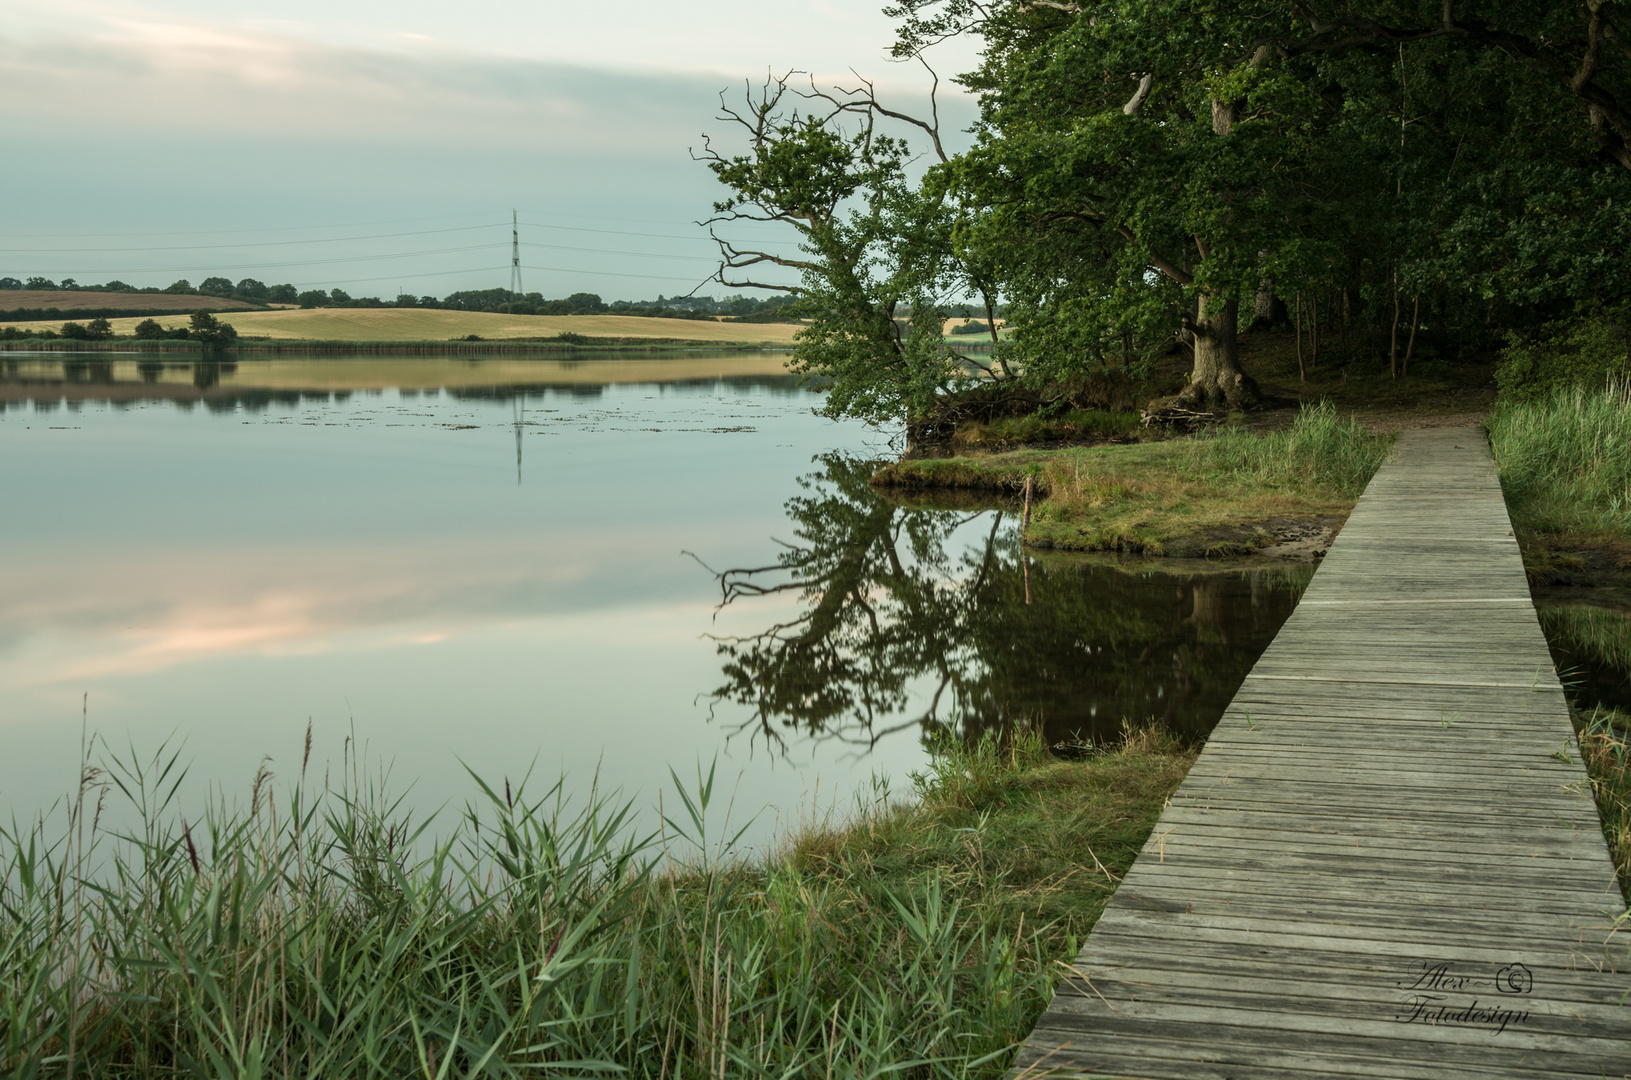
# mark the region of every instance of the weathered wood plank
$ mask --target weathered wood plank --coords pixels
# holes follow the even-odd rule
[[[1615,918],[1625,910],[1500,492],[1481,432],[1462,429],[1404,433],[1341,531],[1295,612],[1249,674],[1014,1063],[1010,1076],[1073,1075],[1288,1080],[1292,1077],[1631,1077],[1631,957],[1625,935],[1610,941]]]

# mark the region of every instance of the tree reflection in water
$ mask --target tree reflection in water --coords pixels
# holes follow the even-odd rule
[[[1310,566],[1174,571],[1092,557],[1040,557],[1022,550],[1012,512],[931,508],[894,502],[868,487],[876,463],[836,454],[824,456],[786,508],[796,536],[770,565],[717,572],[723,608],[781,595],[797,600],[793,614],[749,635],[717,637],[725,679],[712,701],[746,706],[751,712],[737,729],[780,749],[807,739],[837,739],[866,749],[892,733],[915,728],[923,739],[970,738],[1020,722],[1041,725],[1050,742],[1076,739],[1098,743],[1114,741],[1124,724],[1154,718],[1189,738],[1204,737],[1290,612],[1313,570]],[[959,530],[976,522],[980,538],[971,546]]]

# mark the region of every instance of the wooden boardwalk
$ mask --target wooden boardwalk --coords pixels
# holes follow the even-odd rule
[[[1461,428],[1404,432],[1392,460],[1374,477],[1294,613],[1245,681],[1016,1060],[1011,1077],[1092,1075],[1210,1080],[1262,1078],[1631,1077],[1631,931],[1609,938],[1623,904],[1482,431]]]

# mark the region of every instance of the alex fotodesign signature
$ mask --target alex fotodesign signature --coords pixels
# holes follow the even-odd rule
[[[1405,994],[1395,1020],[1402,1023],[1488,1027],[1495,1036],[1503,1033],[1511,1026],[1525,1024],[1531,1012],[1520,1007],[1522,998],[1533,990],[1533,974],[1524,964],[1512,963],[1494,969],[1492,973],[1458,970],[1451,963],[1425,960],[1417,963],[1397,985]],[[1497,995],[1481,1000],[1480,993]],[[1470,1002],[1463,995],[1472,995]]]

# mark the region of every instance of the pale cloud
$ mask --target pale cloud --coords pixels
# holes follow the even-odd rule
[[[705,9],[635,0],[620,5],[615,19],[584,5],[283,0],[276,19],[238,0],[173,0],[144,4],[96,0],[9,0],[0,7],[0,133],[31,152],[7,174],[7,198],[0,201],[0,274],[161,285],[241,262],[228,276],[276,277],[309,288],[341,283],[363,295],[403,287],[433,294],[504,283],[507,250],[458,259],[410,254],[359,273],[353,257],[380,258],[381,245],[324,247],[331,264],[260,269],[264,254],[222,254],[227,233],[332,226],[336,237],[359,222],[458,219],[497,223],[514,206],[549,224],[641,232],[650,238],[581,240],[656,255],[654,259],[564,253],[536,270],[527,285],[555,296],[583,290],[628,299],[681,290],[671,259],[712,254],[689,237],[720,192],[691,154],[706,132],[721,133],[717,93],[783,64],[833,73],[823,81],[851,80],[847,66],[878,75],[889,100],[922,110],[926,76],[882,59],[890,30],[873,5],[833,2],[766,5],[724,0]],[[43,241],[7,237],[99,233],[174,234],[147,256],[70,253],[87,245],[65,240],[61,257],[38,251]],[[955,99],[944,102],[948,129],[964,126],[973,111]],[[190,254],[180,248],[200,233],[218,233],[215,251]]]

